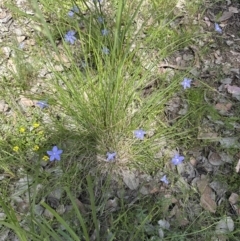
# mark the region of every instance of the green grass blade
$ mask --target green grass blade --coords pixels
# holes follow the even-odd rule
[[[44,202],[41,202],[41,205],[54,215],[54,216],[57,220],[57,221],[63,225],[75,241],[80,241],[79,237],[76,234],[69,226],[63,218],[61,217],[60,216],[57,212],[50,207]]]
[[[69,235],[65,233],[65,232],[60,229],[59,228],[58,233],[62,235],[65,241],[75,241],[70,237],[69,236]]]
[[[93,185],[90,175],[88,175],[87,178],[88,190],[90,197],[91,208],[92,212],[92,216],[96,231],[97,240],[100,241],[99,227],[99,223],[97,219],[97,214],[95,202],[95,199],[93,191]]]
[[[65,188],[65,190],[67,194],[67,195],[70,199],[75,211],[76,211],[76,214],[79,220],[83,230],[83,233],[85,237],[86,241],[90,241],[90,237],[89,237],[87,229],[83,218],[81,214],[82,213],[80,213],[75,201],[74,200],[72,195],[71,194],[69,189],[67,188]]]
[[[1,221],[0,224],[1,224],[13,230],[20,239],[22,241],[27,241],[26,235],[26,231],[21,227],[18,221],[15,213],[11,205],[6,205],[6,204],[2,198],[0,198],[0,204],[6,215],[9,221],[9,223],[5,222],[6,221]]]

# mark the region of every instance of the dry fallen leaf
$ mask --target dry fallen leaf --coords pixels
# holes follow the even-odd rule
[[[128,188],[132,190],[136,190],[138,188],[139,184],[139,178],[136,177],[135,173],[132,172],[127,170],[125,170],[122,172],[123,178],[124,183],[128,186]]]
[[[228,200],[229,200],[230,204],[234,204],[233,205],[237,203],[239,200],[239,195],[235,193],[232,193]]]
[[[176,222],[175,224],[179,227],[183,227],[188,225],[189,223],[188,219],[185,216],[184,212],[176,205],[174,208],[175,208],[174,215],[175,215],[174,219]]]
[[[234,223],[231,217],[225,217],[221,219],[218,223],[215,230],[217,234],[224,234],[222,233],[232,232],[234,229]]]
[[[204,21],[209,28],[211,25],[211,23],[208,17],[204,17]]]
[[[200,194],[201,192],[200,204],[204,209],[209,211],[213,213],[217,212],[216,211],[216,207],[217,207],[216,203],[213,199],[214,193],[210,187],[208,185],[208,180],[205,178],[204,178],[200,180],[199,181],[197,184]]]
[[[202,179],[198,181],[197,184],[198,189],[201,194],[203,194],[204,191],[208,185],[208,181],[207,178],[200,178]]]
[[[87,212],[86,212],[84,204],[79,200],[80,199],[75,198],[75,201],[78,208],[81,214],[86,215]]]
[[[210,139],[210,140],[214,139],[218,139],[218,133],[212,131],[211,129],[207,128],[203,128],[203,129],[199,127],[197,139],[201,139],[206,140]]]
[[[232,106],[232,103],[228,102],[229,103],[218,103],[215,105],[215,109],[216,109],[222,112],[223,113],[224,113],[230,110]]]
[[[159,219],[158,223],[161,228],[169,230],[170,226],[170,223],[164,219],[160,220]]]
[[[240,158],[235,168],[237,173],[240,171]]]
[[[230,6],[232,7],[229,7],[229,12],[235,13],[239,13],[239,12],[238,8],[234,7]]]
[[[161,239],[165,238],[164,237],[164,231],[160,228],[159,227],[158,234]]]
[[[224,11],[222,15],[218,20],[220,22],[226,21],[227,20],[233,16],[235,14],[232,12]]]
[[[219,140],[219,141],[222,147],[227,148],[240,148],[240,143],[238,141],[238,137],[224,137]]]
[[[216,193],[218,196],[219,197],[223,197],[228,190],[228,186],[222,182],[218,181],[214,180],[216,181],[212,181],[209,185]]]
[[[235,85],[232,86],[228,84],[224,86],[226,87],[224,88],[227,88],[227,91],[232,94],[236,95],[240,95],[240,88],[239,87]]]
[[[228,163],[233,163],[233,157],[232,156],[227,154],[228,153],[222,152],[218,154],[220,155],[223,162]]]
[[[201,196],[200,200],[200,204],[204,209],[209,211],[213,213],[217,212],[216,211],[217,206],[215,201],[211,198],[211,195],[213,192],[210,187],[207,186],[204,192]]]

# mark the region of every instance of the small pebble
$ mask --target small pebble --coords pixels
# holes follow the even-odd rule
[[[194,167],[197,165],[197,160],[193,157],[191,157],[190,160],[191,165]]]

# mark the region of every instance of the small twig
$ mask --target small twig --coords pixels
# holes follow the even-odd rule
[[[198,51],[197,47],[196,47],[192,45],[190,46],[189,46],[194,54],[195,59],[194,63],[194,67],[195,66],[198,68],[200,68],[200,63],[199,58]],[[167,64],[161,64],[161,65],[157,67],[162,68],[170,68],[180,70],[189,70],[189,67],[182,67],[177,65]]]
[[[161,64],[161,65],[157,67],[162,68],[169,68],[181,70],[186,70],[190,68],[188,67],[182,67],[177,65],[167,64]]]

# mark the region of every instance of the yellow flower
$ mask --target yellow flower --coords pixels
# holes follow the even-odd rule
[[[38,144],[37,146],[36,144],[33,148],[34,151],[37,151],[39,148]]]
[[[38,123],[34,123],[33,126],[35,128],[39,127],[41,125]]]
[[[45,155],[46,156],[43,156],[42,160],[47,161],[49,160],[49,157]]]
[[[40,131],[36,134],[41,135],[45,134],[44,133],[44,131]]]
[[[18,146],[14,146],[13,149],[13,151],[18,152],[19,151],[19,147]]]
[[[22,128],[19,128],[19,132],[22,133],[24,133],[26,129],[24,127],[20,127]]]

